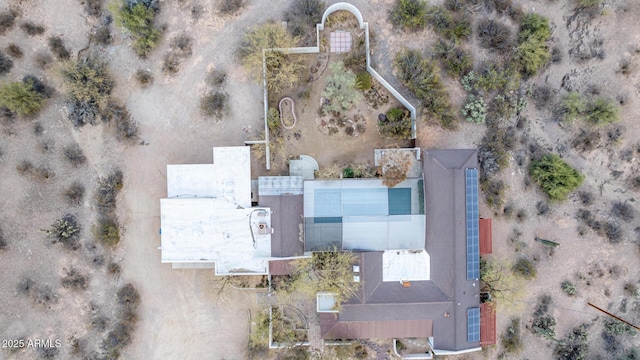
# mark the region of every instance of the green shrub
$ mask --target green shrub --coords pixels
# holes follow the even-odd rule
[[[437,122],[446,129],[452,130],[457,128],[457,119],[450,104],[449,95],[441,81],[439,75],[439,70],[434,62],[424,58],[420,52],[415,50],[405,49],[396,55],[395,64],[398,70],[398,77],[401,82],[411,90],[414,94],[423,104],[427,112],[434,117]]]
[[[588,325],[583,324],[571,330],[565,338],[558,341],[556,349],[556,355],[558,360],[580,360],[587,359],[589,351],[588,340]]]
[[[609,319],[605,323],[604,331],[611,335],[627,335],[632,336],[636,334],[636,330],[629,325],[620,321],[613,319]]]
[[[153,8],[146,6],[144,2],[136,2],[132,4],[124,0],[118,2],[114,2],[110,4],[109,9],[115,17],[117,23],[131,32],[134,38],[134,49],[137,55],[144,58],[156,47],[160,39],[161,35],[160,31],[154,27],[153,23],[155,16],[155,12]]]
[[[532,279],[536,277],[537,273],[536,267],[534,262],[529,259],[524,257],[520,257],[513,265],[512,270],[515,274],[520,276],[526,279]]]
[[[466,121],[481,124],[485,122],[487,113],[487,107],[482,97],[476,97],[473,95],[469,95],[467,102],[462,109],[462,113],[466,120]]]
[[[577,289],[575,285],[568,280],[566,280],[561,283],[561,287],[564,292],[569,296],[575,296],[577,292]]]
[[[404,115],[404,111],[400,108],[393,108],[387,112],[386,116],[388,120],[394,122],[402,119]]]
[[[360,92],[356,91],[356,76],[350,71],[345,69],[343,62],[339,61],[328,64],[331,75],[326,80],[326,86],[321,95],[326,98],[329,103],[324,105],[322,109],[325,114],[332,113],[339,113],[350,109],[356,101],[360,100],[362,96]]]
[[[68,63],[63,66],[62,71],[63,81],[67,88],[67,94],[70,100],[85,103],[99,104],[108,98],[114,86],[114,81],[109,71],[106,63],[90,58],[81,61]]]
[[[389,14],[389,18],[392,24],[396,27],[405,30],[415,31],[424,27],[426,23],[426,2],[423,0],[396,0],[394,5]]]
[[[585,120],[590,123],[597,125],[601,125],[619,121],[618,108],[613,101],[612,101],[599,97],[589,102],[587,106]]]
[[[392,138],[405,139],[411,138],[412,132],[412,124],[409,112],[400,108],[392,108],[386,115],[386,120],[378,120],[378,126],[379,132],[384,136]]]
[[[19,115],[24,116],[35,114],[41,109],[44,104],[44,97],[34,89],[32,82],[27,81],[25,82],[13,82],[0,86],[0,107],[6,108],[10,111]]]
[[[274,108],[269,108],[267,114],[267,123],[269,130],[274,131],[276,130],[281,126],[280,117],[278,110]]]
[[[579,93],[575,92],[569,92],[564,95],[560,103],[559,110],[562,117],[563,121],[568,122],[572,122],[576,119],[580,117],[586,110],[586,106],[585,102],[583,98]]]
[[[342,177],[345,178],[353,178],[355,177],[355,173],[352,167],[348,166],[349,167],[345,167],[342,172]]]
[[[534,13],[524,15],[520,24],[519,33],[518,35],[520,44],[532,38],[538,39],[542,41],[546,41],[550,38],[551,34],[551,30],[549,26],[548,20],[542,16]]]
[[[101,219],[97,225],[95,230],[95,234],[98,241],[105,245],[110,247],[114,246],[118,244],[120,240],[120,232],[119,227],[116,221],[112,219]]]
[[[567,195],[577,189],[583,183],[584,176],[565,162],[557,154],[546,154],[539,159],[531,162],[529,172],[532,178],[553,201],[561,201],[566,199]]]
[[[366,71],[363,71],[356,74],[356,88],[363,91],[366,91],[372,88],[372,78],[370,74]]]
[[[78,226],[76,217],[72,215],[68,214],[57,220],[51,225],[49,229],[41,230],[44,232],[50,237],[53,243],[62,243],[66,248],[74,250],[79,249],[79,239],[80,227]]]

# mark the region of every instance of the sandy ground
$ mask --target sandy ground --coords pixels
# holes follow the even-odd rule
[[[103,52],[118,83],[113,96],[126,103],[148,145],[122,147],[103,126],[73,131],[60,111],[64,97],[58,92],[38,118],[2,126],[0,169],[1,179],[0,224],[9,239],[9,251],[0,252],[0,338],[41,337],[61,338],[66,344],[59,357],[67,359],[70,336],[100,338],[88,325],[93,300],[103,313],[112,314],[113,290],[125,282],[133,282],[142,295],[138,325],[132,344],[123,352],[123,359],[165,359],[172,358],[241,359],[245,357],[249,309],[257,309],[255,294],[231,290],[218,300],[214,275],[207,271],[174,270],[159,261],[159,199],[166,196],[166,164],[212,162],[212,146],[240,145],[262,127],[262,90],[239,65],[236,50],[246,28],[255,22],[279,18],[289,2],[250,0],[241,14],[228,17],[215,16],[214,1],[202,2],[205,13],[198,22],[188,13],[196,1],[163,2],[158,24],[166,24],[165,40],[183,32],[195,38],[192,56],[184,60],[177,76],[163,76],[161,60],[169,45],[164,40],[148,60],[137,59],[121,31],[116,29],[114,43]],[[558,321],[556,332],[560,338],[572,327],[601,316],[585,304],[589,301],[617,312],[626,296],[622,287],[628,282],[637,283],[640,278],[634,223],[624,223],[626,238],[621,244],[612,244],[592,233],[579,237],[574,213],[581,207],[574,198],[555,206],[547,217],[535,215],[535,203],[544,197],[534,187],[524,188],[526,169],[513,162],[502,175],[509,185],[505,196],[519,209],[526,209],[529,218],[523,223],[499,217],[494,222],[494,258],[515,260],[514,246],[508,239],[515,227],[521,231],[526,247],[520,252],[537,260],[538,278],[527,283],[527,295],[517,307],[498,307],[498,332],[503,331],[510,316],[520,316],[527,325],[539,294],[548,293],[554,297],[553,314]],[[630,0],[605,1],[604,13],[585,25],[588,36],[604,38],[605,60],[575,61],[567,51],[580,45],[580,31],[572,35],[575,25],[566,26],[574,8],[565,1],[530,0],[518,1],[526,11],[537,11],[551,19],[554,42],[563,49],[564,59],[530,82],[559,89],[567,73],[581,92],[596,83],[607,97],[628,96],[621,113],[624,138],[615,146],[580,155],[567,144],[579,127],[560,128],[549,113],[528,107],[529,133],[546,148],[557,151],[588,176],[583,188],[598,196],[590,209],[607,218],[612,201],[634,201],[638,194],[626,188],[626,179],[638,173],[637,152],[631,161],[620,161],[620,152],[637,147],[640,134],[638,96],[639,72],[626,76],[614,72],[623,58],[633,58],[640,45],[640,35],[636,29],[640,4]],[[112,252],[91,248],[91,195],[98,178],[117,166],[125,171],[125,187],[119,198],[119,217],[125,230],[121,246]],[[408,35],[392,29],[385,16],[392,0],[353,1],[370,23],[376,39],[373,58],[380,73],[394,85],[399,84],[392,74],[393,55],[402,45],[426,49],[434,39],[430,30]],[[54,1],[34,0],[21,3],[24,18],[45,23],[49,34],[61,34],[74,53],[86,45],[86,35],[94,22],[88,21],[76,0]],[[200,116],[199,100],[206,88],[204,77],[211,68],[224,68],[229,75],[225,89],[231,98],[230,114],[218,122]],[[48,245],[40,230],[68,211],[77,214],[83,223],[83,249],[76,254]],[[486,128],[467,123],[454,133],[420,123],[418,142],[421,147],[476,147]],[[57,88],[61,82],[54,69],[45,72],[33,69],[32,54],[45,47],[46,37],[27,38],[17,27],[0,40],[2,49],[10,42],[20,43],[26,55],[3,80],[18,79],[27,72],[43,77]],[[30,276],[39,284],[49,284],[60,298],[48,308],[34,308],[33,301],[16,293],[16,284],[22,276]],[[512,358],[553,359],[553,344],[523,328],[524,352]],[[54,168],[55,180],[42,184],[18,176],[14,166],[25,158]],[[59,278],[71,263],[91,275],[90,287],[83,293],[74,293],[60,287]],[[71,179],[84,181],[88,195],[80,208],[65,207],[59,194]],[[88,156],[88,164],[79,169],[70,168],[61,157],[59,149],[76,140]],[[123,274],[117,279],[110,278],[103,267],[94,267],[91,262],[97,254],[122,264]],[[148,89],[137,88],[132,76],[138,68],[150,69],[155,74],[155,83]],[[591,356],[604,358],[598,324],[590,331]],[[532,239],[536,235],[562,243],[552,256]],[[571,299],[561,292],[559,283],[568,278],[578,284],[578,295]],[[12,354],[0,350],[0,357],[33,359],[35,350],[28,349]],[[621,315],[640,322],[637,300],[629,299],[629,310]],[[602,277],[595,275],[589,285],[575,274],[587,275],[597,266],[605,271]],[[469,358],[495,358],[501,350],[497,347]],[[50,138],[57,150],[43,154],[38,147]],[[33,121],[42,122],[46,133],[38,137],[33,134]],[[464,101],[461,88],[453,88],[453,103]],[[482,216],[492,216],[494,211],[483,205]],[[611,177],[612,169],[624,172],[617,180]],[[615,264],[623,270],[613,275],[608,270]],[[638,345],[637,337],[626,340],[625,345]],[[249,126],[254,130],[250,135],[241,130]]]

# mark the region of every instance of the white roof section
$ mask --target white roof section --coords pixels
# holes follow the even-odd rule
[[[317,300],[317,307],[316,311],[320,313],[336,313],[340,312],[336,309],[336,299],[334,293],[326,292],[319,292],[316,294]]]
[[[303,195],[303,176],[260,176],[258,179],[258,190],[259,196],[296,195]]]
[[[383,267],[383,282],[404,281],[423,281],[430,280],[430,256],[425,250],[391,250],[384,252],[382,257]]]
[[[167,192],[169,198],[180,197],[194,197],[217,198],[241,207],[247,208],[251,206],[251,183],[250,160],[250,148],[246,146],[238,146],[234,147],[213,147],[213,164],[181,165],[167,165]]]
[[[245,273],[268,274],[268,260],[271,255],[271,220],[269,208],[238,208],[231,203],[215,198],[171,198],[161,200],[161,235],[162,263],[206,263],[215,262],[216,275],[229,275]]]
[[[425,233],[425,215],[402,215],[399,216],[344,217],[342,225],[342,248],[346,250],[363,251],[375,251],[391,249],[424,249],[425,245],[424,233]]]

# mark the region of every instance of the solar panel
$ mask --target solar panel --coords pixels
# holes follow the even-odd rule
[[[467,311],[468,340],[468,342],[480,342],[480,308],[469,308]]]
[[[467,280],[474,280],[479,278],[479,221],[478,198],[478,170],[475,168],[468,168],[465,170],[466,182],[466,229],[467,241],[466,245],[467,249]]]

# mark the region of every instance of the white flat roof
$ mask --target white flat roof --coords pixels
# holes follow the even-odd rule
[[[251,183],[250,160],[250,148],[246,146],[237,146],[233,147],[213,147],[213,164],[167,165],[167,192],[169,198],[180,197],[204,197],[217,198],[241,207],[247,208],[251,206]]]
[[[383,282],[398,281],[423,281],[430,280],[430,256],[425,250],[390,250],[383,253]]]
[[[239,208],[232,204],[215,198],[171,198],[161,200],[161,239],[162,263],[181,263],[215,262],[216,274],[224,275],[242,273],[266,274],[268,270],[268,260],[271,255],[271,217],[269,208]]]

